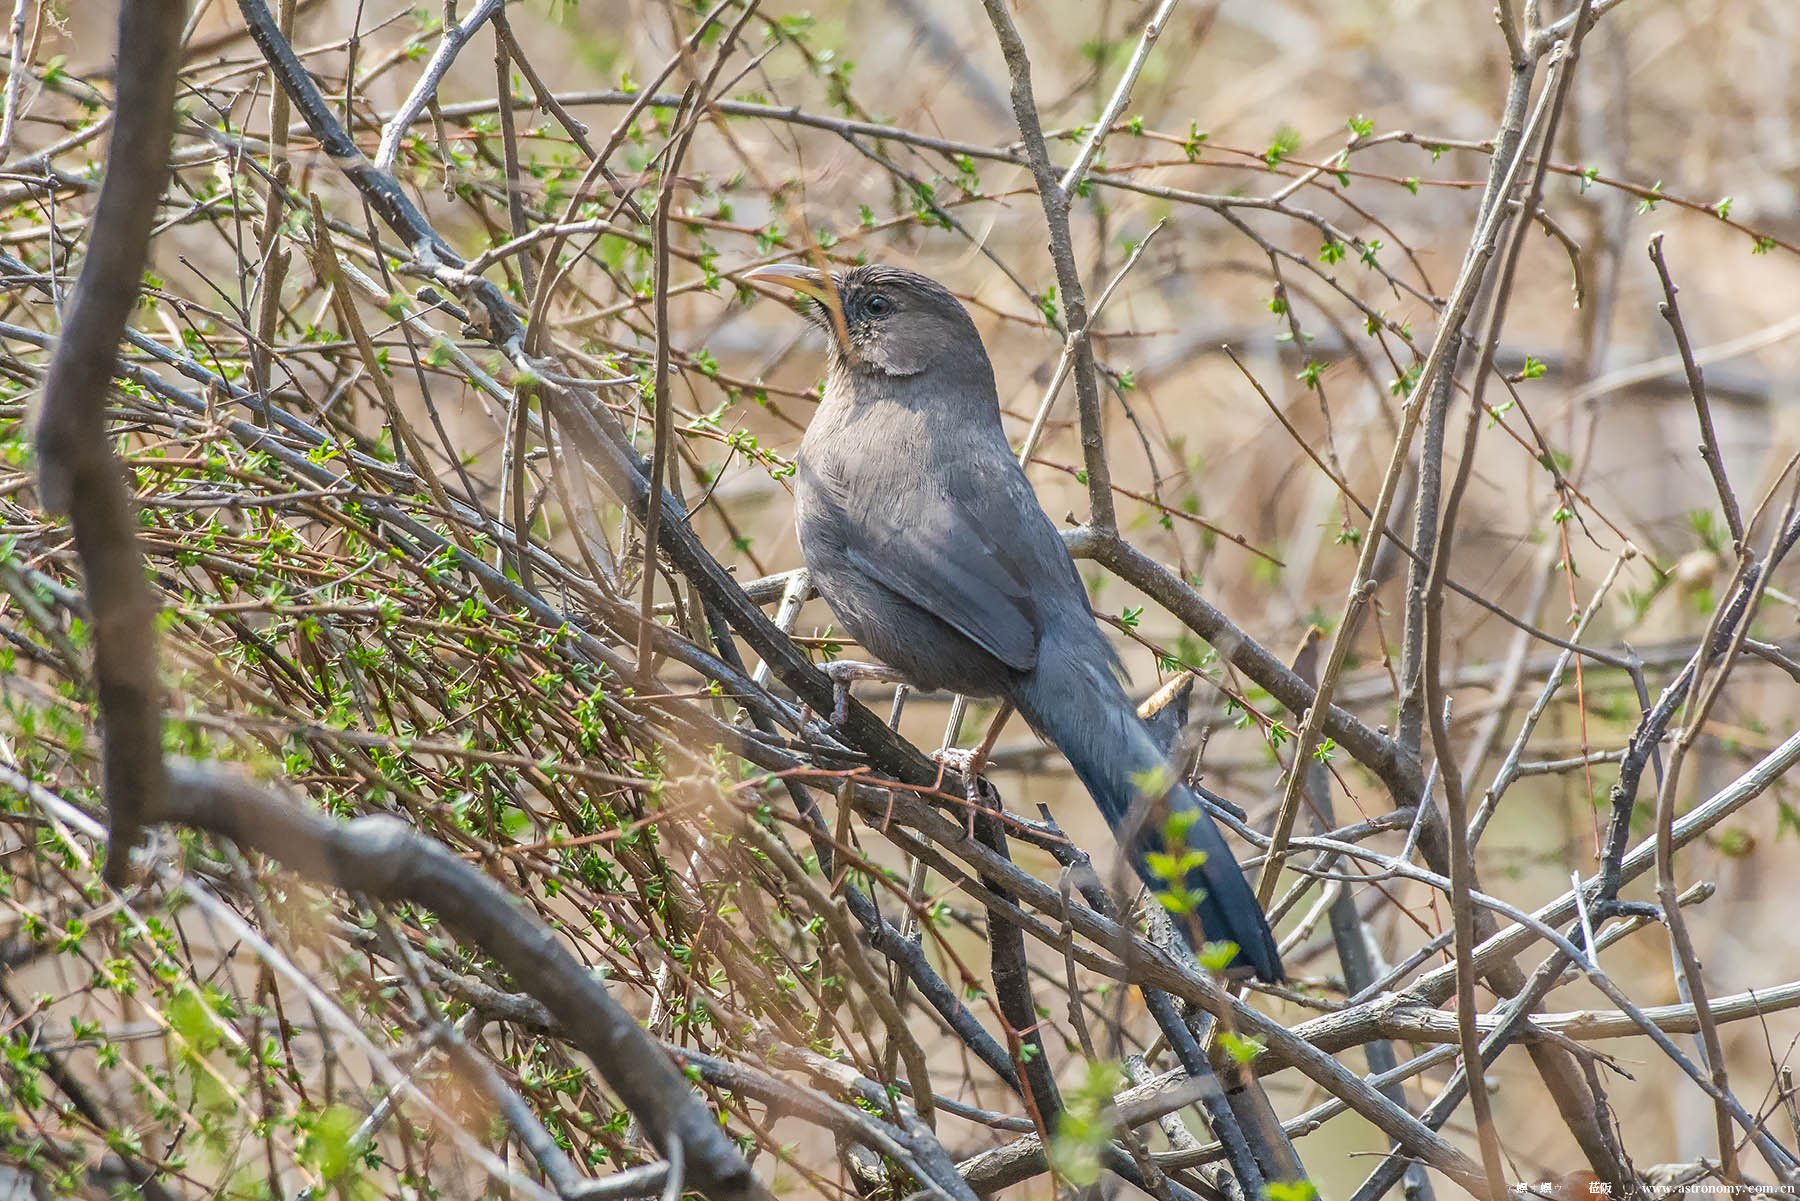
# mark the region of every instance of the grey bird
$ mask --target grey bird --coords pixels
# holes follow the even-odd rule
[[[1154,891],[1184,896],[1206,939],[1237,944],[1234,968],[1276,983],[1284,974],[1269,925],[1217,827],[1188,786],[1171,780],[1163,749],[1138,716],[1121,682],[1122,666],[1090,611],[1087,592],[1057,530],[1040,505],[1004,434],[992,365],[969,313],[948,289],[922,274],[890,266],[865,266],[833,274],[789,263],[749,271],[744,278],[793,290],[803,296],[808,317],[827,332],[829,367],[823,401],[805,433],[795,475],[796,521],[802,554],[816,586],[841,624],[863,647],[912,687],[1010,701],[1037,733],[1061,749],[1118,837],[1129,842],[1133,867]],[[1140,804],[1147,789],[1166,793]]]

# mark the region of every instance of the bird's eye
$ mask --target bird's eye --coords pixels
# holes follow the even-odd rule
[[[883,316],[892,310],[892,302],[884,295],[877,293],[868,297],[864,305],[865,311],[872,316]]]

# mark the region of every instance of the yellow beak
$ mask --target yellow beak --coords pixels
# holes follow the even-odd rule
[[[771,284],[789,289],[828,304],[835,291],[826,273],[802,264],[788,263],[777,263],[758,267],[743,274],[743,280]]]
[[[752,269],[741,276],[744,281],[769,284],[788,289],[818,302],[829,316],[829,326],[841,345],[847,344],[845,321],[835,282],[830,273],[798,263],[776,263]]]

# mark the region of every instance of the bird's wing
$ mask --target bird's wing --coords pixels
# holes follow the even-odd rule
[[[890,590],[940,618],[1014,670],[1029,671],[1035,664],[1042,627],[1037,589],[1063,582],[1045,578],[1037,561],[1050,551],[1061,560],[1050,568],[1073,575],[1067,554],[1022,475],[1005,472],[980,481],[935,481],[924,489],[911,490],[904,504],[885,496],[859,517],[861,536],[849,552],[854,566]]]

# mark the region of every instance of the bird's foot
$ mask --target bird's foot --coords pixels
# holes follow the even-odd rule
[[[964,797],[967,804],[964,811],[966,836],[975,838],[975,823],[980,812],[993,804],[984,794],[981,774],[986,764],[986,748],[965,749],[950,747],[942,747],[931,753],[931,757],[943,770],[956,773],[962,780]]]
[[[904,683],[903,677],[894,669],[879,664],[850,660],[834,660],[821,666],[821,670],[833,683],[833,705],[829,725],[832,730],[840,730],[847,718],[852,686],[859,681],[879,681],[893,683]]]
[[[955,772],[963,778],[967,787],[971,780],[978,778],[980,771],[984,764],[977,759],[981,758],[978,750],[949,747],[941,747],[931,753],[931,759],[947,770]]]
[[[1000,732],[1015,709],[1010,700],[1003,700],[989,723],[987,731],[979,745],[968,751],[945,746],[932,755],[940,764],[958,772],[964,781],[965,797],[969,804],[966,823],[969,834],[973,838],[977,809],[1000,809],[998,793],[982,777]]]

